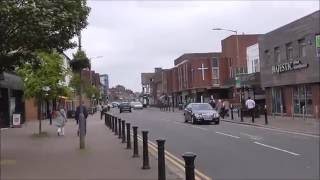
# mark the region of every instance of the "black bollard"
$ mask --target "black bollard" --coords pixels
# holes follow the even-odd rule
[[[165,163],[165,140],[163,139],[157,139],[159,140],[155,140],[157,141],[158,149],[158,180],[166,180]]]
[[[126,123],[127,133],[127,149],[131,149],[131,140],[130,127],[130,123]]]
[[[143,164],[142,169],[150,169],[149,161],[148,146],[148,131],[142,131],[143,145]]]
[[[122,122],[122,131],[121,135],[122,139],[122,143],[125,143],[126,142],[125,129],[125,120],[120,121]]]
[[[114,131],[114,117],[113,116],[109,117],[111,118],[111,127],[113,133]]]
[[[250,110],[251,112],[252,119],[252,123],[254,123],[255,113],[255,109],[254,108]]]
[[[233,112],[233,108],[232,103],[230,107],[231,115],[231,120],[234,120]]]
[[[241,107],[240,112],[241,123],[242,121],[243,123],[243,109]]]
[[[185,163],[185,179],[188,180],[195,180],[195,175],[194,171],[195,167],[194,165],[194,161],[196,157],[196,155],[195,154],[191,152],[186,152],[188,153],[184,153],[183,156]]]
[[[118,120],[116,116],[114,119],[114,121],[115,135],[118,135],[118,129],[117,124]]]
[[[111,122],[111,116],[112,115],[108,114],[108,125],[110,129],[112,129]]]
[[[265,124],[267,125],[268,123],[267,111],[266,104],[264,108]]]
[[[119,125],[118,130],[118,138],[121,139],[122,137],[122,132],[121,127],[122,127],[121,123],[121,119],[119,117],[118,122],[118,127]]]
[[[238,119],[240,116],[240,109],[237,109]]]
[[[136,126],[131,127],[133,128],[133,157],[136,158],[134,157],[139,157],[138,148],[138,136],[137,138],[138,131],[138,127]]]
[[[105,120],[104,118],[105,122],[105,126],[109,127],[108,126],[107,121],[107,115],[105,115]]]

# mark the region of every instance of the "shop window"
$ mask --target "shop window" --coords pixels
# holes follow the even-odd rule
[[[283,91],[282,88],[272,88],[272,113],[285,113],[286,111],[286,109],[284,105],[285,104],[283,95]]]
[[[312,97],[312,91],[310,86],[305,86],[301,85],[303,86],[298,86],[294,87],[293,94],[294,112],[294,114],[304,114],[302,113],[308,114],[312,114],[312,106],[313,102]]]

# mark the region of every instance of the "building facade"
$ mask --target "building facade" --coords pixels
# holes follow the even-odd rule
[[[261,66],[261,79],[262,85],[266,90],[266,101],[268,112],[276,115],[299,116],[307,116],[319,118],[320,96],[320,57],[316,47],[319,42],[315,39],[320,39],[320,15],[319,10],[311,14],[286,25],[272,31],[260,37],[259,39]]]
[[[248,47],[247,47],[246,51],[247,65],[247,73],[249,74],[253,73],[260,72],[260,68],[259,51],[259,46],[257,42],[256,44],[252,45]]]

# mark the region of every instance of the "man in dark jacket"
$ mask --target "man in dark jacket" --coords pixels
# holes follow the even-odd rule
[[[88,112],[86,107],[85,106],[83,102],[82,101],[82,106],[81,104],[83,115],[84,115],[85,129],[85,135],[86,133],[86,120],[88,116]],[[75,115],[76,123],[79,124],[80,118],[80,107],[79,105],[76,109]],[[78,134],[79,136],[79,131]]]

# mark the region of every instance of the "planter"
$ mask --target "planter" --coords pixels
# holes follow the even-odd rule
[[[89,59],[74,59],[70,61],[70,66],[72,70],[73,71],[78,72],[85,68],[89,68],[90,66],[90,64]]]

